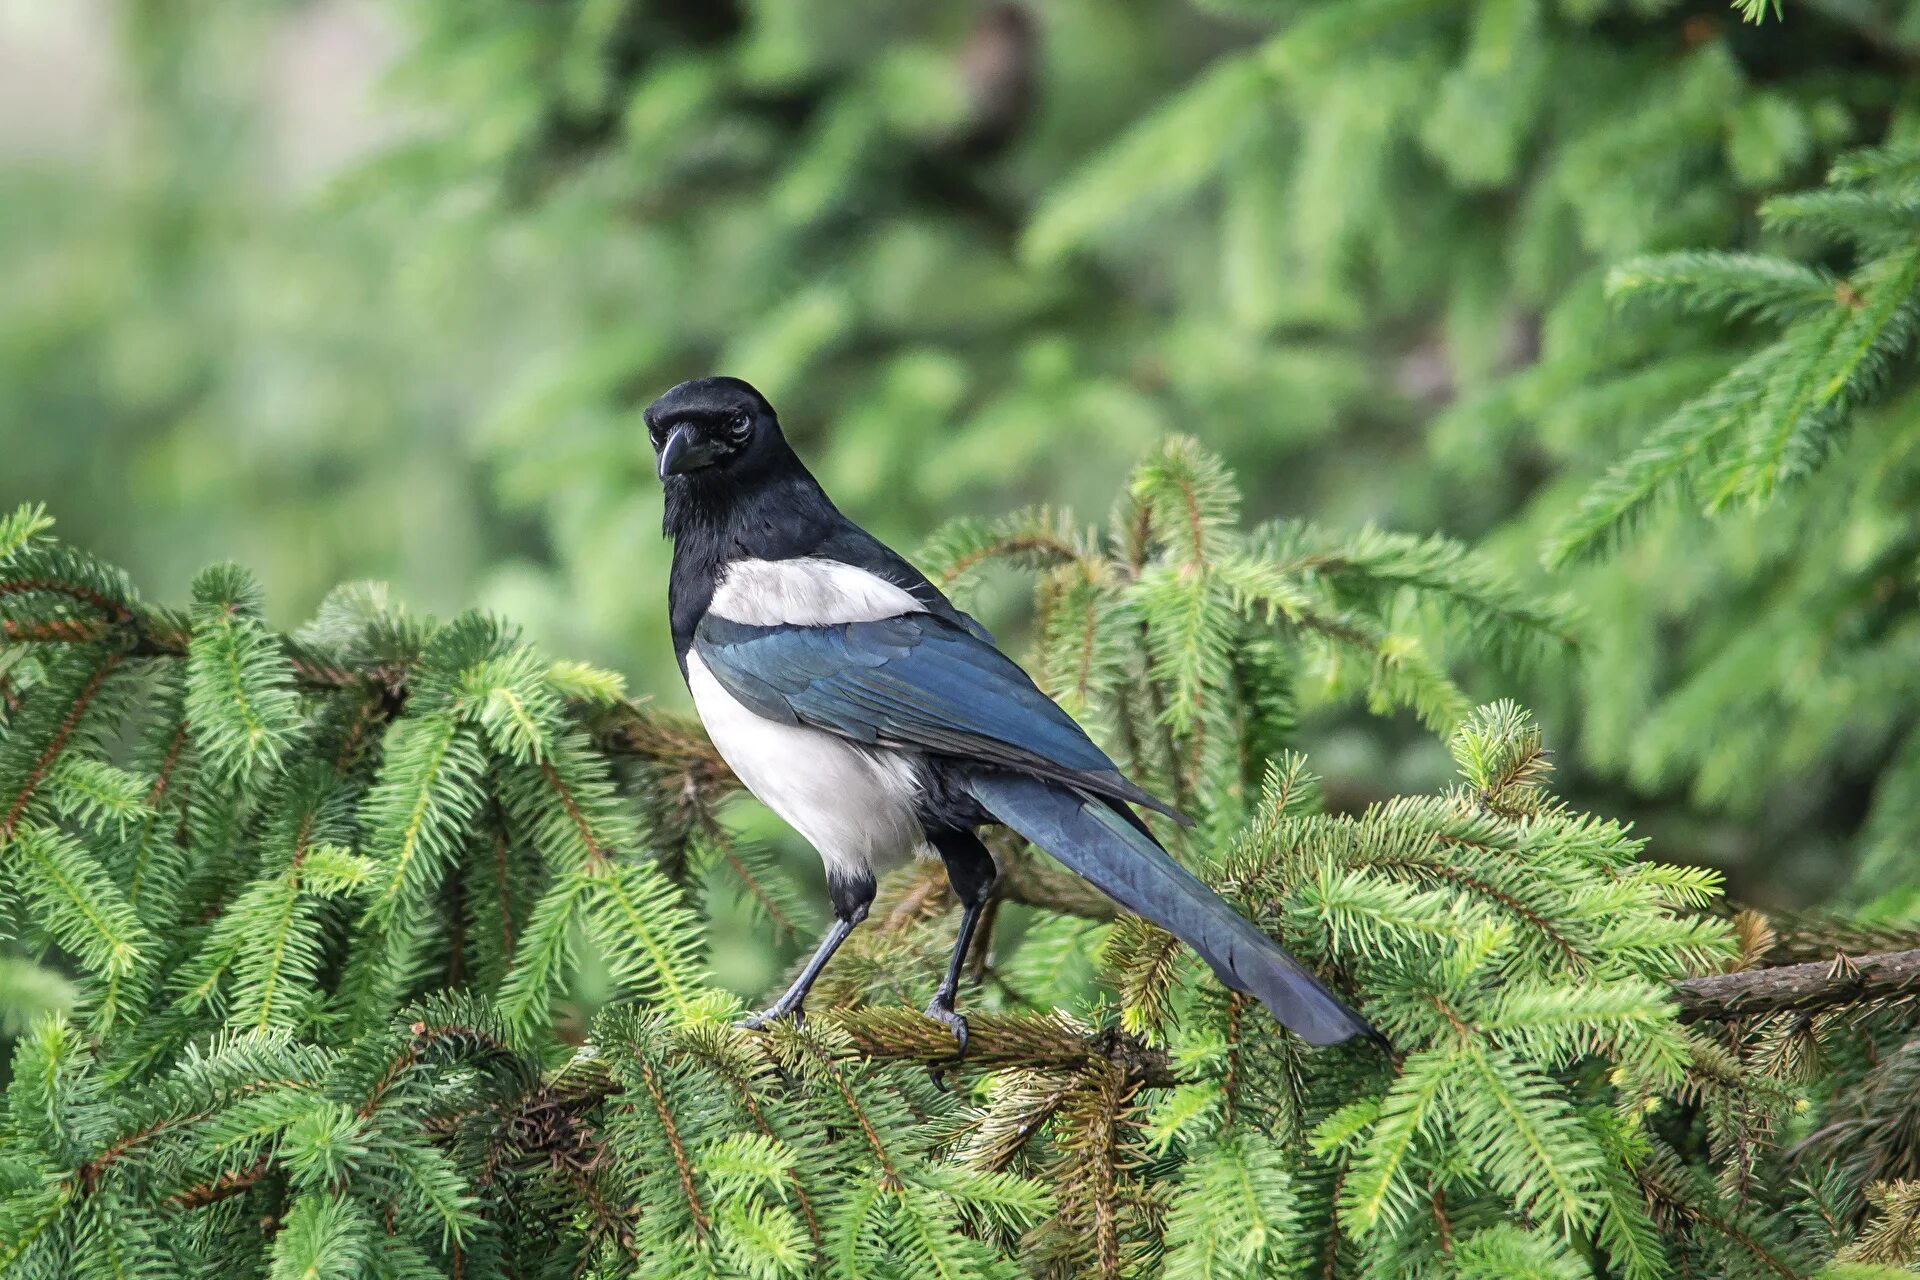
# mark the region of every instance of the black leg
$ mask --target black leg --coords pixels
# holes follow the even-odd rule
[[[870,872],[852,877],[839,877],[830,872],[827,880],[836,919],[793,983],[772,1006],[743,1020],[737,1025],[746,1029],[757,1029],[776,1019],[790,1016],[799,1022],[804,1016],[804,1002],[812,986],[834,953],[854,928],[866,918],[877,888]]]
[[[971,831],[957,830],[931,834],[930,841],[944,861],[950,883],[961,905],[961,919],[947,970],[926,1010],[927,1015],[950,1028],[957,1043],[956,1061],[965,1055],[968,1037],[967,1020],[954,1009],[961,975],[977,925],[989,898],[997,872],[990,853]]]

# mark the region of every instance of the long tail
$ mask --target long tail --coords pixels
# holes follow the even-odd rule
[[[1103,891],[1118,904],[1164,928],[1195,950],[1228,987],[1258,998],[1282,1024],[1312,1044],[1326,1046],[1361,1034],[1383,1045],[1383,1037],[1287,953],[1169,855],[1154,839],[1104,802],[1056,783],[1010,774],[972,776],[966,784],[972,795],[994,816]]]

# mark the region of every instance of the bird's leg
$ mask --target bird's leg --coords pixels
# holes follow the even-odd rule
[[[839,946],[865,916],[866,911],[863,907],[855,917],[837,918],[791,986],[768,1008],[747,1017],[736,1025],[746,1029],[759,1029],[769,1022],[790,1016],[799,1022],[804,1016],[804,1000],[818,976]]]
[[[963,903],[960,923],[948,968],[925,1011],[927,1016],[943,1023],[952,1031],[957,1045],[955,1061],[964,1058],[968,1042],[968,1024],[966,1018],[955,1010],[954,1003],[957,996],[961,970],[984,903]]]
[[[875,881],[871,873],[864,870],[854,875],[845,877],[829,871],[828,887],[835,914],[834,922],[790,987],[767,1009],[751,1015],[736,1025],[744,1029],[758,1029],[773,1021],[790,1016],[797,1022],[804,1018],[804,1002],[813,984],[839,946],[866,917],[876,892]]]
[[[976,928],[989,899],[997,872],[991,854],[971,831],[961,830],[937,833],[929,838],[945,864],[950,883],[961,906],[961,920],[947,970],[926,1010],[926,1014],[951,1029],[957,1044],[956,1062],[965,1057],[968,1040],[968,1021],[953,1008],[961,976]]]

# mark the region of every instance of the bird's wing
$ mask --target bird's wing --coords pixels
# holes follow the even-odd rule
[[[833,625],[749,625],[708,614],[694,633],[693,651],[727,692],[758,714],[781,723],[810,725],[861,743],[914,750],[1066,782],[1093,793],[1179,815],[1123,777],[1105,754],[1011,659],[960,626],[928,613]]]

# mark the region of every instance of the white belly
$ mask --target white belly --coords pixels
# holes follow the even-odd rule
[[[812,843],[830,869],[850,873],[882,866],[917,852],[926,840],[914,811],[915,778],[910,764],[890,753],[871,752],[824,731],[767,720],[740,703],[721,686],[695,652],[687,655],[688,682],[697,711],[718,751],[749,791]]]

